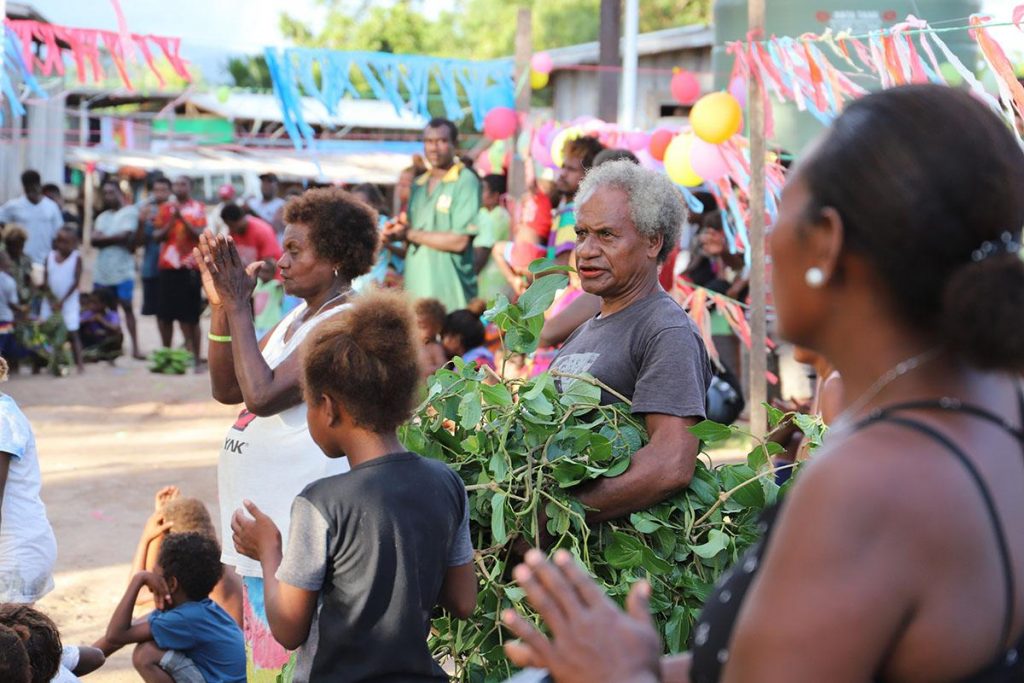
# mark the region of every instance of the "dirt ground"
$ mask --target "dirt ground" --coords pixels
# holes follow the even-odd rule
[[[33,425],[40,454],[43,482],[42,496],[59,545],[54,588],[37,606],[56,621],[66,644],[89,644],[101,635],[124,590],[138,536],[153,505],[154,491],[167,484],[178,485],[184,494],[202,499],[217,520],[216,464],[219,446],[238,409],[211,400],[208,375],[164,376],[149,373],[145,363],[121,357],[115,366],[88,364],[86,373],[59,379],[46,376],[29,377],[25,369],[1,388],[18,402]],[[117,683],[140,680],[131,666],[129,649],[113,655],[104,667],[83,680],[93,683]],[[139,320],[145,349],[156,347],[155,322],[149,317]]]

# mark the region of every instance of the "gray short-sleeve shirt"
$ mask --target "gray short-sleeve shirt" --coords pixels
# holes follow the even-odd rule
[[[580,326],[567,340],[552,364],[552,370],[573,374],[588,373],[632,401],[632,413],[637,414],[655,413],[681,417],[704,418],[706,395],[712,374],[708,354],[696,326],[679,304],[660,288],[654,293],[607,317],[595,317]],[[619,400],[613,395],[603,391],[602,402],[608,404]],[[560,378],[558,384],[563,391],[574,379]]]

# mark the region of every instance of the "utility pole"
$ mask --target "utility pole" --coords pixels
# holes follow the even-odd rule
[[[617,70],[620,64],[620,56],[619,47],[621,35],[621,0],[601,0],[600,21],[599,64],[602,68],[598,73],[598,117],[607,122],[617,122],[619,106],[619,74]]]
[[[767,369],[767,351],[765,342],[767,334],[766,314],[767,284],[765,274],[765,166],[766,150],[763,87],[761,80],[752,74],[748,83],[748,118],[750,129],[750,227],[749,234],[751,249],[750,293],[751,297],[751,340],[749,376],[750,396],[750,432],[757,438],[763,438],[767,431],[767,412],[764,405],[767,399],[766,373]],[[764,0],[748,0],[748,31],[755,41],[764,37]]]
[[[515,81],[517,85],[516,102],[516,110],[522,120],[529,114],[532,91],[529,81],[530,65],[532,54],[532,15],[530,7],[520,7],[518,11],[515,41]],[[509,174],[508,191],[511,197],[518,199],[527,191],[524,162],[513,149],[512,160]],[[515,141],[522,130],[521,124],[517,129],[517,135],[507,142],[515,147]]]
[[[625,0],[625,21],[623,41],[623,59],[621,111],[619,121],[623,129],[631,129],[635,127],[637,96],[638,41],[639,27],[639,0]]]

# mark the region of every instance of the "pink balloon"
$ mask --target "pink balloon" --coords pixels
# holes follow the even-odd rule
[[[696,137],[691,148],[691,154],[690,161],[694,171],[704,180],[712,182],[719,180],[727,174],[729,169],[724,153],[724,149],[719,145],[710,144]]]
[[[684,105],[692,105],[700,98],[701,92],[699,81],[693,73],[685,70],[681,70],[674,73],[670,85],[671,92],[676,101]]]
[[[624,143],[626,148],[633,152],[637,152],[648,147],[651,138],[650,134],[643,132],[631,132],[624,135]]]
[[[530,148],[531,156],[535,161],[543,166],[551,168],[555,166],[550,153],[550,149],[553,137],[554,128],[553,124],[544,124],[537,132],[534,136]]]
[[[748,89],[746,80],[738,76],[731,80],[727,91],[739,102],[741,108],[745,108],[746,104]]]
[[[553,61],[550,55],[545,52],[533,54],[531,61],[531,68],[538,73],[549,74],[553,69]]]
[[[515,133],[518,121],[516,112],[512,109],[505,107],[496,107],[485,115],[484,124],[484,134],[489,138],[493,140],[503,140],[511,136]]]

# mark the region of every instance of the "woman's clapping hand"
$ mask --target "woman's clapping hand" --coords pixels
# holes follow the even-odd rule
[[[555,554],[554,562],[550,562],[536,549],[526,554],[525,564],[518,566],[513,575],[550,630],[552,637],[548,638],[512,609],[502,615],[506,625],[520,639],[505,645],[506,654],[517,666],[546,668],[558,683],[647,683],[659,680],[661,643],[648,608],[650,588],[646,581],[635,584],[627,599],[627,612],[623,612],[609,599],[595,582],[581,570],[568,552],[561,550]]]
[[[256,286],[256,274],[262,265],[262,261],[257,261],[247,266],[243,264],[233,241],[230,237],[222,235],[215,237],[207,232],[200,236],[199,245],[193,252],[201,274],[203,286],[211,306],[238,304],[249,301]]]

